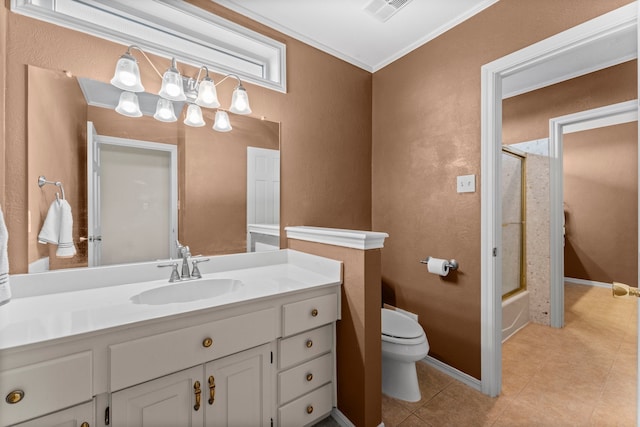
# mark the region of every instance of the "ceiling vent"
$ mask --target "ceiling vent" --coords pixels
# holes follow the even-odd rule
[[[390,18],[402,8],[408,4],[412,0],[372,0],[365,6],[364,10],[369,14],[378,20],[382,22],[386,22]]]

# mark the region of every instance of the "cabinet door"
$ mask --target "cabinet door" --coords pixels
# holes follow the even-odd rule
[[[272,402],[270,398],[271,376],[271,364],[270,345],[267,344],[210,362],[205,367],[207,394],[203,401],[206,406],[206,426],[227,426],[231,427],[260,426],[270,426]]]
[[[202,382],[203,373],[201,365],[119,391],[112,394],[111,416],[113,425],[120,427],[174,427],[179,426],[183,427],[202,426],[204,418],[204,407],[208,389]]]
[[[15,425],[15,427],[92,427],[96,425],[94,421],[94,410],[93,401],[78,405],[73,407],[28,421],[20,424]]]

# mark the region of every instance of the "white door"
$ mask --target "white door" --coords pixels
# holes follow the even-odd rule
[[[205,396],[202,380],[202,365],[116,392],[112,394],[111,415],[112,425],[120,427],[173,427],[178,426],[191,427],[202,426],[204,422],[204,402]]]
[[[270,393],[270,345],[266,344],[262,346],[252,349],[208,363],[205,368],[207,395],[203,400],[206,406],[206,426],[269,426],[271,419],[270,409],[272,405],[268,397]]]
[[[100,182],[101,178],[100,161],[100,151],[98,148],[98,141],[99,137],[95,128],[92,122],[87,122],[87,187],[88,195],[87,199],[88,207],[88,236],[85,238],[88,246],[88,267],[100,265],[101,253],[101,240],[102,230],[100,218]]]
[[[177,224],[177,147],[173,145],[125,139],[98,135],[93,128],[88,139],[88,174],[89,178],[88,193],[90,266],[105,265],[164,259],[176,256]]]
[[[280,154],[279,150],[275,150],[252,147],[247,147],[247,224],[279,224],[280,190]]]

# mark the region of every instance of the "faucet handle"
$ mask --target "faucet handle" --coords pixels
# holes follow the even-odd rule
[[[159,268],[164,267],[172,267],[172,269],[169,281],[170,282],[180,281],[180,275],[178,272],[178,263],[176,262],[172,262],[174,263],[160,264],[158,266]]]
[[[200,278],[202,277],[198,267],[197,264],[202,263],[200,262],[205,262],[209,261],[209,258],[194,258],[196,259],[192,259],[192,271],[191,276],[194,278]]]

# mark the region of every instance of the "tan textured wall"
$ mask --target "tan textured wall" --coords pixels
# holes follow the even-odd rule
[[[7,36],[6,31],[0,31],[0,116],[0,165],[5,165],[5,148],[6,135],[5,128],[6,118],[5,114],[6,96],[6,78],[7,42],[6,44]],[[6,216],[5,195],[5,177],[3,173],[0,173],[0,208]],[[0,29],[7,28],[7,18],[8,12],[6,8],[0,8]]]
[[[51,269],[87,266],[87,247],[85,243],[79,243],[79,236],[87,236],[86,207],[86,124],[87,118],[86,105],[82,92],[74,79],[68,77],[65,73],[34,67],[28,67],[28,111],[27,136],[28,169],[27,176],[28,208],[31,220],[30,230],[28,234],[29,250],[29,263],[44,257],[49,257]],[[62,196],[61,191],[58,187],[48,184],[41,188],[37,186],[38,178],[41,174],[51,181],[61,181],[65,192],[65,196],[71,207],[73,218],[73,238],[76,243],[77,254],[72,258],[57,258],[55,254],[57,246],[37,243],[37,238],[52,202],[56,200],[56,192]]]
[[[194,4],[286,43],[288,92],[283,94],[246,83],[255,117],[263,117],[281,123],[281,227],[300,224],[346,228],[369,229],[371,225],[371,74],[227,10],[207,0],[192,0]],[[6,112],[5,127],[2,142],[7,141],[4,173],[6,198],[3,207],[10,231],[9,250],[12,274],[26,271],[27,257],[26,134],[26,64],[58,70],[68,70],[74,75],[107,81],[111,78],[117,58],[126,50],[123,46],[46,23],[9,13],[2,34],[7,37],[7,99],[11,100],[11,109]],[[147,91],[159,90],[159,80],[150,67],[141,66],[141,72]],[[223,84],[218,88],[220,99],[230,99],[234,84]],[[167,64],[167,60],[151,56],[155,64]],[[195,75],[195,70],[184,67],[184,72]],[[340,76],[334,80],[326,76]]]
[[[549,138],[549,119],[594,108],[630,100],[637,98],[637,61],[633,60],[619,65],[525,94],[507,99],[503,101],[503,144],[510,144],[542,138]]]
[[[337,324],[337,356],[338,408],[355,426],[374,427],[381,423],[382,388],[381,371],[381,321],[380,317],[381,299],[380,285],[381,273],[381,253],[380,249],[362,250],[290,239],[289,248],[337,260],[343,261],[343,275],[341,320]]]
[[[564,186],[564,195],[567,231],[565,249],[565,276],[569,277],[609,283],[616,280],[637,287],[638,273],[638,131],[637,122],[624,124],[565,135],[563,142]]]
[[[511,0],[499,2],[444,34],[374,74],[373,83],[373,137],[372,228],[391,234],[382,252],[384,301],[418,314],[431,344],[430,355],[476,378],[480,378],[480,188],[472,194],[456,194],[456,175],[480,174],[480,68],[484,64],[628,3],[628,0],[603,1],[593,0],[540,1]],[[446,279],[428,273],[418,261],[426,256],[458,259],[461,269]]]

